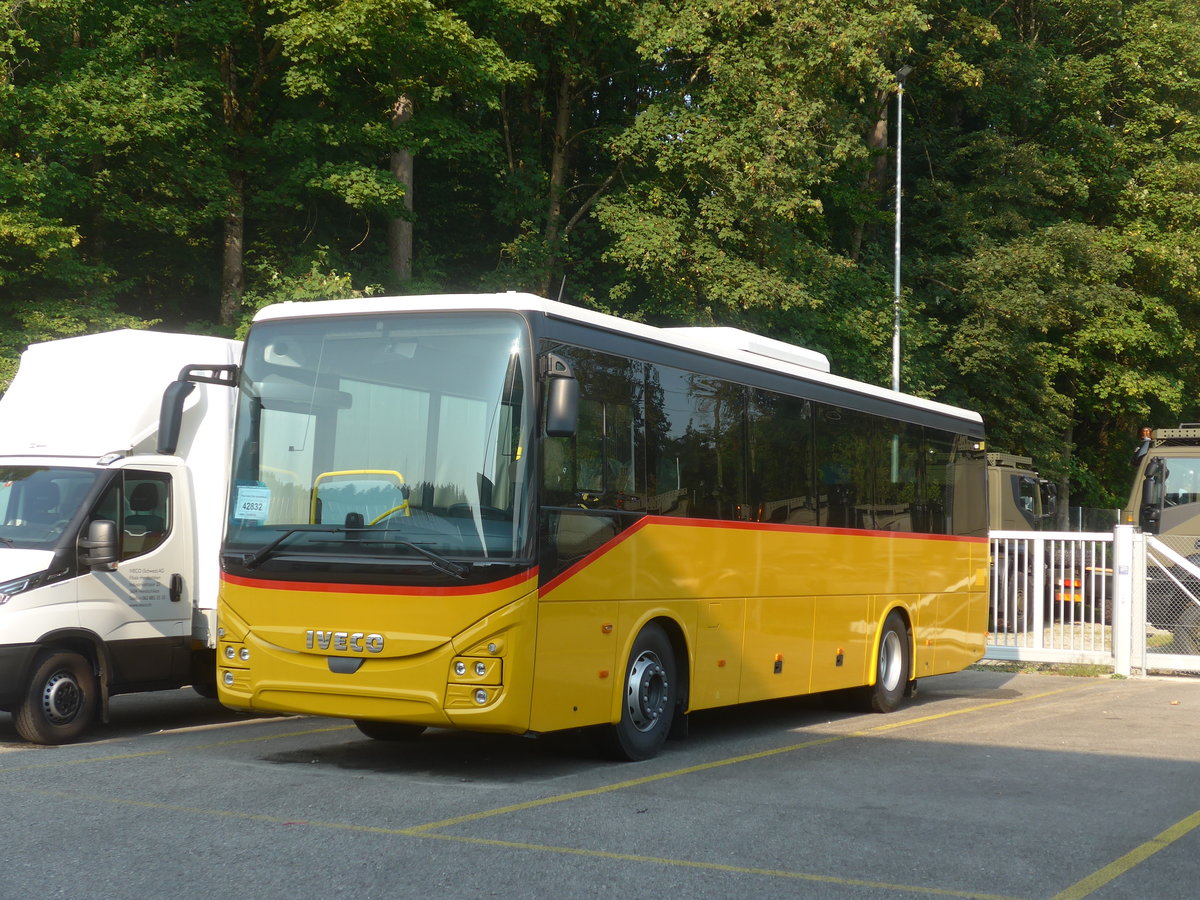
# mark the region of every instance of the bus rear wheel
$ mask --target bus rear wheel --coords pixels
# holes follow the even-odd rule
[[[670,731],[679,697],[674,650],[662,626],[653,623],[644,627],[637,637],[630,652],[622,683],[621,717],[618,723],[607,728],[604,734],[603,748],[611,758],[628,761],[637,761],[651,758],[659,752]]]
[[[900,705],[907,689],[911,670],[911,652],[908,631],[903,616],[894,609],[886,618],[880,634],[875,683],[863,689],[862,698],[868,711],[891,712]]]
[[[83,656],[69,651],[50,651],[41,656],[19,705],[13,713],[13,722],[20,736],[28,742],[51,745],[69,743],[78,739],[88,727],[95,711],[97,700],[97,684],[91,666]]]

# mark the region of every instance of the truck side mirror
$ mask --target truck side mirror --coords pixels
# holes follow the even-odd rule
[[[1159,530],[1159,523],[1165,495],[1166,467],[1162,458],[1154,458],[1146,465],[1142,488],[1141,506],[1138,525],[1144,533],[1157,534]]]
[[[93,569],[114,569],[118,558],[118,532],[116,523],[110,520],[99,519],[91,522],[88,527],[87,537],[79,540],[79,547],[86,552],[80,554],[81,562]]]
[[[1043,509],[1042,514],[1044,519],[1053,519],[1057,513],[1057,486],[1043,478],[1040,483],[1040,489]]]

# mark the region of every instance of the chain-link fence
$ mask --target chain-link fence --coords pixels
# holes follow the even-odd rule
[[[1146,542],[1145,608],[1145,650],[1147,666],[1154,668],[1161,665],[1167,668],[1200,670],[1200,556],[1193,538],[1147,537]]]

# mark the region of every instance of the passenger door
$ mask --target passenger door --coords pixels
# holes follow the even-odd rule
[[[110,683],[113,688],[186,680],[191,650],[193,554],[186,480],[184,471],[128,469],[119,475],[96,503],[87,520],[108,519],[117,523],[120,540],[119,559],[113,571],[98,569],[82,575],[79,588],[79,613],[82,626],[96,632],[107,645],[111,662]]]

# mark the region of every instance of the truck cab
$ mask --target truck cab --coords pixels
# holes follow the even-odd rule
[[[1156,535],[1173,550],[1185,554],[1195,553],[1200,535],[1200,423],[1185,423],[1176,428],[1143,429],[1140,443],[1133,460],[1137,468],[1129,498],[1123,513],[1123,522],[1136,525],[1145,533]]]
[[[0,709],[11,712],[18,734],[34,743],[57,744],[77,740],[94,720],[105,718],[110,695],[193,685],[202,695],[215,696],[215,617],[218,545],[227,484],[232,421],[232,391],[200,384],[182,405],[179,432],[165,448],[159,438],[159,419],[165,391],[188,361],[212,360],[212,370],[232,370],[241,344],[217,337],[126,330],[33,344],[22,356],[17,376],[0,402]]]
[[[1057,511],[1055,486],[1037,473],[1031,458],[1006,453],[988,452],[987,457],[987,470],[989,501],[989,529],[994,530],[1042,530],[1051,526]]]

